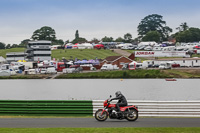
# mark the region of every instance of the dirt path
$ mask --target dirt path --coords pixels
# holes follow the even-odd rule
[[[119,54],[123,56],[127,56],[127,57],[131,55],[132,54],[124,50],[118,49],[113,49],[115,53]]]

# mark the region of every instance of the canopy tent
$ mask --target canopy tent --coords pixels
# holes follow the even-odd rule
[[[3,62],[1,63],[6,62],[6,59],[4,57],[0,56],[0,63]]]
[[[81,60],[83,61],[79,60],[73,63],[76,65],[81,65],[86,64],[99,65],[100,64],[99,60]]]
[[[133,61],[128,65],[133,65],[138,63],[135,61]]]
[[[28,62],[24,60],[23,60],[19,60],[16,62]]]

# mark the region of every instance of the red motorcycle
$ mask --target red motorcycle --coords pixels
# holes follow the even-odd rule
[[[137,107],[133,105],[126,106],[124,107],[120,107],[121,113],[118,112],[116,108],[116,104],[110,104],[111,100],[110,100],[112,96],[110,96],[110,98],[105,101],[103,105],[104,105],[105,108],[103,109],[98,109],[95,114],[95,119],[99,121],[105,121],[108,117],[108,115],[110,119],[120,119],[118,120],[127,119],[129,121],[136,121],[138,118],[138,107]]]

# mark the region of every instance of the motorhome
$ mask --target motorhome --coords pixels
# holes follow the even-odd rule
[[[159,69],[171,69],[171,62],[167,62],[167,63],[162,62],[159,66]]]
[[[102,71],[109,70],[118,70],[120,68],[116,65],[108,64],[104,64],[101,68],[100,70]]]
[[[10,66],[9,64],[5,64],[1,65],[1,70],[9,70]]]

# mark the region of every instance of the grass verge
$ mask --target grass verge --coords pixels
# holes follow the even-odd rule
[[[48,73],[47,75],[43,74],[39,74],[37,75],[19,75],[5,76],[0,76],[0,79],[45,79],[49,77]]]
[[[0,132],[5,133],[41,133],[69,133],[67,132],[74,133],[198,133],[200,132],[200,128],[0,128]]]
[[[98,72],[84,73],[68,74],[63,74],[55,78],[60,79],[71,79],[86,78],[90,79],[91,77],[91,79],[95,78],[110,79],[115,78],[113,79],[118,78],[171,78],[171,76],[166,74],[167,73],[164,73],[159,70],[136,70],[132,71],[130,70],[127,70],[123,71],[108,71]]]

